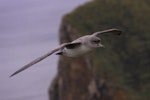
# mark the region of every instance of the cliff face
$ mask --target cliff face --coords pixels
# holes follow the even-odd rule
[[[149,66],[150,64],[149,60],[150,56],[150,38],[149,29],[150,24],[149,20],[150,16],[150,3],[146,0],[139,1],[135,0],[119,0],[114,1],[110,0],[95,0],[79,7],[75,10],[64,17],[61,25],[59,35],[60,39],[60,43],[69,42],[73,40],[86,33],[88,33],[111,28],[118,28],[124,31],[122,35],[119,39],[108,38],[107,36],[101,36],[102,41],[106,47],[105,49],[98,49],[93,52],[92,56],[86,56],[81,58],[73,59],[61,56],[59,60],[58,73],[51,86],[49,90],[51,100],[113,100],[149,100],[150,96],[149,94],[150,92],[150,82],[149,80],[150,76],[149,72],[150,68]],[[92,71],[94,66],[95,72]],[[83,34],[79,34],[78,30],[79,31]],[[95,59],[92,62],[91,59]]]
[[[58,66],[58,73],[52,83],[49,89],[50,100],[101,100],[112,100],[110,96],[106,85],[104,81],[102,80],[96,79],[96,75],[94,75],[93,70],[92,62],[90,58],[87,56],[82,57],[78,58],[67,58],[69,57],[60,56]],[[71,41],[77,38],[76,35],[77,37],[78,32],[69,25],[68,23],[62,22],[60,29],[59,37],[60,39],[60,43],[70,42]]]

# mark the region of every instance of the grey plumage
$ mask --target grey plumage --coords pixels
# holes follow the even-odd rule
[[[53,50],[40,57],[39,57],[36,59],[32,61],[26,65],[22,67],[11,75],[10,77],[11,77],[19,73],[28,68],[44,59],[54,53],[60,50],[60,52],[56,54],[59,54],[70,57],[77,57],[85,54],[90,51],[94,49],[94,48],[103,47],[102,43],[101,45],[101,40],[98,36],[98,35],[106,33],[111,33],[113,35],[120,35],[121,33],[122,32],[118,29],[109,29],[107,30],[96,32],[91,35],[86,35],[79,38],[69,43],[65,43],[61,45],[59,46],[61,47],[56,48]]]

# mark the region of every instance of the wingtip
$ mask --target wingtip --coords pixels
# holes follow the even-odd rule
[[[10,75],[9,78],[10,78],[14,75]]]
[[[111,30],[116,31],[115,34],[119,36],[122,34],[122,30],[116,28]]]
[[[8,77],[13,77],[15,75],[19,73],[19,71],[17,71],[15,72]]]
[[[8,77],[11,77],[15,75],[15,72],[14,74],[12,74]]]

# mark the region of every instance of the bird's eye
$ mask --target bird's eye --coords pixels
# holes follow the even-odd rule
[[[100,43],[102,41],[98,40],[93,40],[92,43]]]

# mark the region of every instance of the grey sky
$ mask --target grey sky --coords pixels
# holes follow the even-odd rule
[[[49,86],[51,81],[54,77],[56,73],[57,69],[57,62],[58,56],[54,55],[35,65],[31,68],[11,78],[8,76],[21,67],[35,58],[58,46],[58,31],[61,20],[61,18],[64,14],[69,12],[80,4],[82,4],[89,0],[0,0],[0,100],[48,100],[47,90]]]

